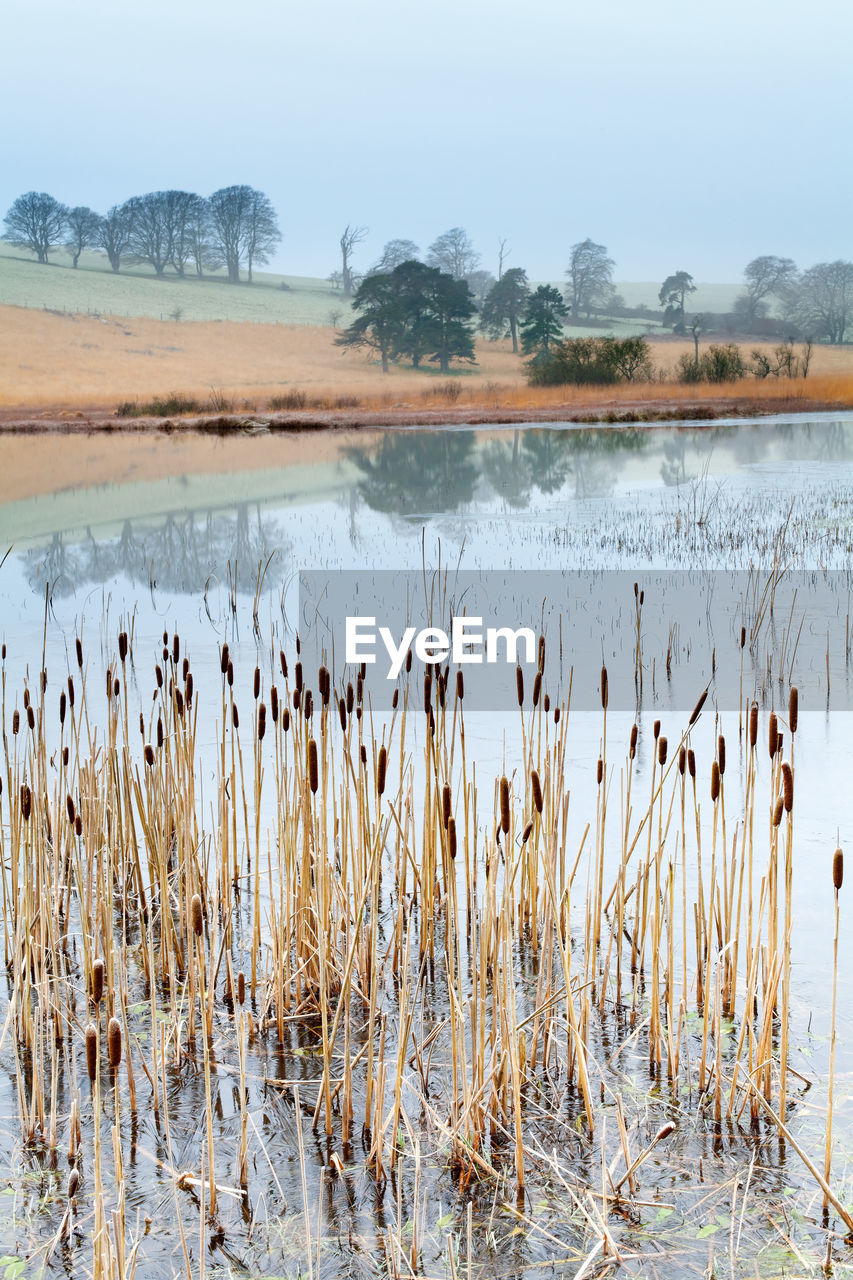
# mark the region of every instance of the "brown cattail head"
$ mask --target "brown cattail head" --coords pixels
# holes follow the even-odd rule
[[[523,829],[521,839],[522,845],[526,844],[529,839],[533,829],[533,819],[528,819]]]
[[[778,749],[778,726],[776,712],[771,712],[769,722],[768,743],[770,759],[774,757]]]
[[[695,779],[696,773],[695,751],[689,747],[687,754],[688,771],[691,778]]]
[[[239,1004],[242,1005],[245,1003],[246,987],[244,970],[239,970],[237,977],[237,996]]]
[[[690,716],[688,723],[689,727],[693,726],[701,712],[708,695],[708,689],[707,686],[700,696]]]
[[[301,691],[303,684],[303,670],[301,661],[295,664],[295,688],[299,691]]]
[[[72,709],[75,704],[75,688],[73,680],[70,675],[68,678],[68,697],[69,705]]]
[[[550,696],[546,693],[543,699],[543,708],[546,716],[550,710]]]
[[[780,825],[784,809],[783,796],[778,796],[775,802],[772,818],[772,824],[774,828],[778,827]]]
[[[387,751],[384,745],[380,747],[377,766],[377,787],[378,795],[383,796],[386,783],[387,757]]]
[[[258,726],[257,728],[259,741],[262,741],[265,735],[266,729],[266,707],[264,703],[260,703],[258,711]]]
[[[80,1177],[78,1169],[75,1167],[70,1170],[67,1185],[67,1197],[70,1202],[76,1195],[79,1187]]]
[[[448,851],[451,859],[455,859],[457,851],[457,835],[456,822],[454,816],[449,816],[447,827],[448,841]]]
[[[443,824],[446,830],[452,811],[452,795],[450,783],[444,783],[442,790],[442,810]]]
[[[683,744],[679,749],[678,762],[679,773],[683,777],[685,773],[686,763],[686,749]]]
[[[631,730],[629,744],[629,758],[633,760],[636,756],[636,752],[638,736],[638,727],[636,723],[634,723]]]
[[[164,730],[162,720],[162,718],[158,716],[157,733],[157,741],[158,749],[162,748],[164,740]]]
[[[516,681],[517,699],[519,707],[523,707],[524,695],[524,684],[523,673],[519,664],[516,669]]]
[[[539,775],[537,770],[533,769],[531,773],[531,790],[533,803],[537,813],[541,814],[543,810],[543,799]]]
[[[66,808],[69,822],[73,824],[75,816],[75,805],[72,796],[68,793],[66,800]]]
[[[746,629],[742,626],[741,630],[740,645],[742,649],[745,647],[746,641]]]
[[[835,850],[833,857],[832,870],[833,883],[836,893],[842,887],[843,877],[843,852],[840,847]]]
[[[226,677],[229,688],[233,687],[234,679],[234,669],[233,662],[229,660],[226,673]]]
[[[95,1004],[99,1004],[103,996],[104,988],[104,963],[103,959],[99,958],[94,960],[92,968],[92,998]]]
[[[32,807],[32,792],[28,784],[22,784],[20,791],[20,804],[22,816],[25,821],[29,821]]]
[[[75,833],[78,837],[82,835],[82,819],[80,814],[78,813],[75,818]]]
[[[712,764],[711,775],[711,796],[712,802],[716,802],[720,793],[720,772],[718,763],[715,759]]]
[[[29,705],[27,708],[27,715],[28,725],[30,730],[34,730],[35,724],[35,719],[33,706]]]
[[[283,679],[287,680],[288,671],[286,658],[283,650],[280,650],[280,667]]]
[[[602,782],[603,778],[603,759],[599,756],[597,763],[597,785],[600,786]]]
[[[789,696],[789,728],[792,735],[796,733],[798,726],[798,688],[792,685]]]
[[[532,701],[534,708],[538,706],[538,704],[541,692],[541,672],[537,671],[534,681]]]
[[[119,633],[118,644],[119,657],[122,664],[124,664],[126,660],[128,651],[128,640],[127,633],[123,631]]]
[[[66,716],[66,695],[65,691],[62,691],[60,697],[59,709],[60,713],[60,723],[64,724]]]
[[[18,735],[20,724],[20,714],[17,708],[15,708],[12,717],[12,729],[13,735]]]
[[[751,748],[755,748],[757,742],[758,730],[758,706],[757,702],[753,702],[750,707],[749,720],[749,744]]]
[[[277,686],[273,684],[270,691],[270,704],[273,723],[277,723],[279,712],[279,698]]]
[[[538,640],[538,650],[537,667],[539,671],[544,673],[545,657],[545,637],[541,633]]]
[[[554,721],[555,725],[559,724],[561,714],[561,710],[559,706],[554,707]]]
[[[343,731],[346,732],[347,718],[347,712],[346,703],[343,697],[341,697],[338,704],[340,724]]]
[[[180,659],[180,641],[179,636],[176,632],[173,637],[173,648],[172,653],[174,665],[177,666]]]
[[[239,728],[239,717],[238,708],[235,701],[232,705],[232,720],[233,726],[235,730]]]
[[[221,651],[220,668],[223,675],[227,674],[230,658],[228,643],[224,643]]]
[[[510,802],[509,783],[506,775],[502,775],[500,781],[499,793],[500,797],[500,820],[501,828],[504,834],[508,834],[510,827]]]
[[[256,702],[260,695],[260,686],[261,682],[260,669],[256,666],[254,674],[253,692],[253,696]]]
[[[312,793],[316,794],[319,784],[318,754],[316,741],[312,736],[308,743],[308,766],[309,782]]]
[[[285,707],[282,716],[282,723],[284,732],[287,733],[289,729],[291,720],[289,707]]]
[[[661,723],[659,719],[655,719],[653,726],[653,734],[655,742],[657,741],[660,735]]]
[[[399,695],[399,689],[395,688],[393,693],[392,700],[392,709],[396,709],[398,705]]]
[[[190,918],[193,931],[197,937],[200,937],[203,931],[203,909],[201,897],[198,893],[192,895],[190,907]]]
[[[782,766],[782,781],[784,805],[785,811],[789,813],[792,811],[793,803],[793,775],[790,763],[786,762]]]
[[[608,705],[608,676],[606,666],[601,666],[600,682],[601,702],[602,708],[606,710]]]
[[[432,689],[432,675],[428,666],[424,676],[424,710],[426,715],[429,715],[431,711]]]
[[[354,706],[354,689],[352,683],[348,682],[346,693],[346,709],[348,714],[351,714]]]
[[[115,1016],[109,1019],[107,1034],[107,1042],[110,1067],[115,1070],[120,1066],[122,1055],[122,1025]]]
[[[724,736],[721,733],[718,737],[718,759],[721,777],[725,774],[726,756],[726,745]]]
[[[674,1130],[676,1126],[674,1122],[670,1121],[664,1124],[655,1135],[652,1146],[668,1137]]]
[[[163,688],[163,672],[161,666],[159,664],[155,664],[155,677],[158,688]]]
[[[366,745],[362,742],[360,749],[360,755],[361,763],[366,766],[367,762],[367,750]]]
[[[83,663],[83,653],[81,640],[77,637],[75,642],[76,646],[76,653],[78,666],[82,671]]]
[[[98,1045],[98,1032],[96,1028],[93,1024],[89,1023],[86,1028],[85,1033],[85,1040],[87,1067],[89,1078],[91,1082],[95,1081],[97,1073]]]
[[[658,741],[658,760],[660,765],[665,766],[667,758],[668,744],[666,736],[661,736]]]
[[[456,675],[456,696],[460,701],[464,700],[464,679],[462,670],[458,668]]]

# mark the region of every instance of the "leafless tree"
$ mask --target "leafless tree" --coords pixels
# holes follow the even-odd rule
[[[572,246],[567,274],[569,282],[568,299],[572,316],[576,319],[582,311],[588,316],[600,305],[605,302],[612,289],[614,262],[608,255],[606,246],[597,243],[588,238]]]
[[[392,239],[385,244],[382,254],[377,262],[370,270],[370,274],[388,274],[404,262],[419,260],[420,251],[418,245],[407,239]]]
[[[341,255],[341,276],[343,295],[346,299],[351,297],[354,290],[354,277],[352,269],[352,256],[355,249],[366,238],[369,229],[366,227],[347,224],[339,240]]]
[[[4,238],[15,247],[29,250],[36,254],[40,263],[47,263],[49,252],[61,242],[68,213],[67,208],[48,193],[31,191],[20,196],[13,202],[4,219]]]
[[[78,206],[67,210],[65,247],[72,256],[72,265],[76,269],[83,250],[97,245],[101,219],[96,212],[85,206]]]
[[[508,247],[508,242],[506,237],[500,237],[498,241],[498,280],[500,281],[504,272],[504,263],[506,259],[511,251]]]
[[[226,267],[229,283],[239,283],[242,262],[247,262],[250,281],[253,263],[266,262],[281,237],[272,205],[264,194],[248,186],[238,185],[218,190],[209,198],[208,205],[210,220],[211,250],[216,261]]]
[[[106,252],[112,271],[119,272],[122,258],[128,249],[132,227],[132,206],[130,201],[120,205],[113,205],[99,223],[96,239],[96,244]]]
[[[454,227],[439,236],[429,247],[427,258],[427,264],[434,267],[458,280],[463,280],[476,270],[480,261],[480,254],[476,252],[466,231],[460,227]]]
[[[804,272],[797,288],[793,311],[797,322],[803,333],[810,337],[823,338],[831,344],[842,344],[853,316],[853,263],[842,259],[831,262],[818,263]]]

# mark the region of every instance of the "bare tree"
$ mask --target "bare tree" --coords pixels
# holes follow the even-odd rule
[[[466,282],[478,308],[482,307],[485,299],[496,282],[495,278],[488,270],[478,269],[469,273],[466,277]]]
[[[148,263],[158,277],[162,277],[170,260],[172,248],[170,222],[166,202],[167,193],[158,191],[131,198],[127,203],[130,219],[130,230],[127,250],[134,261]]]
[[[96,212],[85,206],[78,206],[67,210],[65,247],[72,256],[72,265],[76,269],[83,250],[97,245],[101,219]]]
[[[572,317],[577,318],[582,311],[588,316],[600,305],[604,303],[612,291],[612,278],[615,262],[608,256],[606,246],[595,242],[588,238],[572,246],[567,274],[569,282],[569,301]]]
[[[384,274],[389,273],[404,262],[411,261],[419,261],[420,247],[412,241],[407,239],[392,239],[386,243],[378,261],[370,270],[369,274]]]
[[[797,279],[797,269],[794,260],[773,255],[764,255],[755,258],[748,263],[744,271],[745,291],[738,300],[739,305],[738,310],[748,323],[754,322],[761,312],[762,305],[768,297],[774,296],[781,297]]]
[[[831,344],[842,344],[853,315],[853,263],[843,260],[837,260],[832,262],[818,263],[804,272],[796,292],[794,315],[803,333],[810,337],[823,338]]]
[[[498,241],[498,281],[500,281],[504,272],[504,265],[505,259],[509,256],[510,250],[508,247],[508,242],[506,237],[500,237]]]
[[[252,263],[265,261],[281,237],[272,206],[264,194],[248,186],[239,185],[221,189],[212,194],[208,202],[210,221],[211,252],[215,262],[226,267],[229,283],[239,283],[240,269],[244,260],[248,262],[250,273]]]
[[[13,202],[4,219],[4,238],[15,247],[29,250],[36,254],[40,263],[47,264],[49,252],[60,244],[66,223],[67,208],[48,193],[31,191],[20,196]]]
[[[366,227],[347,224],[339,240],[341,255],[341,277],[344,298],[351,298],[354,288],[354,278],[352,268],[352,256],[355,249],[366,238],[369,229]]]
[[[427,264],[434,267],[458,280],[463,280],[476,270],[480,261],[480,254],[476,252],[466,231],[460,227],[454,227],[439,236],[429,247],[427,258]]]
[[[247,279],[250,284],[253,279],[253,264],[267,264],[274,249],[281,239],[275,211],[271,202],[265,194],[256,190],[252,190],[247,219],[246,246]]]
[[[113,205],[99,223],[96,240],[97,245],[106,252],[112,271],[117,273],[120,269],[121,259],[128,249],[132,227],[132,204],[128,201],[121,205]]]

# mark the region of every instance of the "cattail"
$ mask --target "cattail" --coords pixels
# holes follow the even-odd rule
[[[201,936],[203,929],[203,909],[201,897],[198,893],[192,895],[190,906],[190,920],[193,931],[197,937]]]
[[[660,766],[666,765],[668,745],[667,739],[665,736],[661,736],[658,741],[658,761]]]
[[[442,806],[443,826],[447,829],[452,809],[452,795],[451,788],[449,783],[444,783],[442,790]]]
[[[638,738],[638,727],[636,723],[634,723],[631,730],[629,744],[629,758],[633,760],[635,758]]]
[[[298,661],[295,665],[295,686],[297,690],[301,691],[303,684],[303,672],[302,663]]]
[[[301,700],[301,691],[298,689],[294,689],[292,695],[292,702],[294,710],[298,710],[300,706]]]
[[[796,733],[798,726],[798,688],[792,685],[789,695],[789,728],[792,735]]]
[[[347,719],[347,713],[345,699],[341,697],[338,704],[340,724],[341,724],[342,731],[346,731]]]
[[[119,657],[122,664],[124,664],[126,660],[128,651],[128,640],[127,633],[123,631],[119,633],[118,642]]]
[[[67,745],[63,749],[63,764],[67,767],[69,760],[69,749]]]
[[[602,666],[601,671],[600,680],[601,702],[602,708],[606,710],[608,705],[608,678],[606,666]]]
[[[68,678],[68,700],[70,708],[74,709],[75,701],[75,688],[73,680],[70,675]]]
[[[237,996],[239,1004],[242,1005],[245,1003],[246,987],[244,970],[239,970],[237,977]]]
[[[226,676],[228,669],[230,660],[229,647],[226,641],[222,646],[220,662],[220,669],[222,674]]]
[[[291,721],[290,711],[288,707],[285,707],[283,711],[282,722],[284,732],[287,733],[289,729]]]
[[[162,748],[164,740],[164,732],[162,718],[158,715],[157,732],[157,741],[158,749]]]
[[[366,745],[362,742],[360,750],[360,755],[361,763],[366,766],[367,762],[367,752]]]
[[[75,822],[74,827],[76,836],[82,836],[82,819],[80,814],[78,813],[75,818]]]
[[[283,679],[287,680],[288,670],[285,655],[283,650],[280,650],[280,667]]]
[[[70,1171],[67,1183],[67,1200],[73,1200],[77,1193],[79,1187],[80,1177],[78,1169],[75,1167]]]
[[[69,822],[73,824],[75,816],[75,805],[72,796],[68,793],[66,800],[66,808]]]
[[[330,686],[331,684],[329,671],[325,666],[321,666],[319,673],[320,691],[324,706],[329,704],[330,697]]]
[[[693,727],[701,712],[708,695],[708,689],[707,686],[700,696],[689,718],[688,727]]]
[[[784,805],[785,810],[788,814],[792,811],[793,803],[793,775],[790,763],[786,762],[782,766],[782,781]]]
[[[256,702],[260,694],[260,669],[256,666],[254,674],[253,696]]]
[[[428,667],[424,676],[424,706],[425,714],[429,715],[431,710],[431,696],[432,676]]]
[[[603,761],[600,756],[597,761],[597,785],[601,785],[603,778]]]
[[[464,681],[462,669],[458,669],[456,675],[456,698],[461,701],[464,700]]]
[[[229,660],[227,668],[226,677],[229,688],[233,688],[234,678],[234,670],[233,661]]]
[[[550,710],[550,696],[546,693],[543,699],[543,708],[546,716]]]
[[[528,819],[523,829],[521,839],[522,845],[527,844],[533,829],[533,819]]]
[[[232,704],[232,719],[233,727],[236,731],[239,727],[239,717],[238,708],[236,702]]]
[[[78,668],[82,670],[83,664],[83,652],[80,638],[76,638],[76,652]]]
[[[534,681],[533,692],[533,698],[532,698],[534,709],[538,704],[541,691],[541,672],[537,671]]]
[[[504,834],[509,833],[510,823],[510,802],[509,783],[506,775],[502,775],[500,781],[500,786],[499,790],[500,798],[500,810],[501,828]]]
[[[533,802],[537,813],[541,814],[543,810],[543,799],[538,771],[534,769],[531,772],[531,790]]]
[[[176,632],[173,637],[173,661],[175,666],[178,665],[180,657],[180,640],[178,635]]]
[[[33,706],[29,705],[27,708],[27,717],[28,725],[31,731],[34,730],[35,724],[35,719]]]
[[[354,703],[354,691],[352,683],[348,682],[346,693],[346,709],[348,714],[352,714]]]
[[[19,733],[20,721],[20,715],[17,708],[13,710],[12,723],[12,729],[13,735],[17,735]]]
[[[89,1023],[86,1028],[85,1033],[85,1040],[87,1067],[90,1082],[94,1082],[97,1074],[98,1042],[98,1033],[96,1028],[93,1024]]]
[[[189,674],[189,659],[185,656],[183,660],[182,667],[182,675],[184,680],[186,681]]]
[[[655,1145],[670,1135],[676,1127],[674,1122],[670,1121],[665,1123],[659,1130],[654,1137],[652,1145]]]
[[[30,698],[29,689],[25,686],[23,694],[23,704],[25,710],[29,709],[30,705]]]
[[[769,722],[769,733],[768,738],[769,754],[771,759],[774,757],[778,749],[778,732],[777,717],[775,712],[771,712]]]
[[[144,713],[140,711],[139,722],[140,733],[144,742],[145,734],[145,724]]]
[[[695,751],[690,747],[688,750],[688,771],[692,779],[695,779],[696,773]]]
[[[32,794],[30,788],[27,784],[22,784],[20,793],[21,805],[21,810],[24,821],[29,821],[31,813],[32,799]]]
[[[679,749],[678,763],[679,773],[683,777],[685,773],[686,761],[686,748],[682,745]]]
[[[396,709],[398,705],[399,693],[399,689],[395,688],[392,697],[392,709]]]
[[[121,1024],[115,1016],[109,1019],[107,1034],[107,1044],[110,1067],[115,1071],[119,1067],[122,1057],[122,1029]]]
[[[104,963],[103,959],[99,958],[94,960],[92,968],[92,998],[95,1005],[99,1004],[103,996],[104,988]]]
[[[720,772],[718,763],[715,759],[712,764],[711,775],[711,796],[712,802],[716,802],[720,793]]]
[[[659,719],[656,719],[653,724],[653,734],[654,740],[656,743],[660,735],[661,723]]]
[[[319,784],[318,757],[316,740],[312,736],[308,743],[308,769],[310,786],[312,793],[316,794]]]
[[[194,685],[192,672],[189,672],[186,677],[186,699],[188,707],[191,704],[193,695]]]
[[[145,762],[148,767],[153,767],[154,761],[154,751],[151,744],[146,744],[144,754]]]
[[[517,699],[519,707],[523,707],[524,693],[524,684],[523,673],[520,665],[517,665],[516,672],[516,681]]]
[[[156,681],[158,688],[163,688],[163,672],[161,667],[158,663],[155,666],[155,675]]]
[[[718,738],[718,759],[721,777],[725,774],[726,756],[726,746],[724,737],[721,733]]]
[[[364,675],[360,670],[356,680],[356,705],[358,706],[362,704],[363,700],[363,695]]]
[[[741,649],[745,648],[746,640],[746,629],[742,626],[741,630],[740,645]]]
[[[775,829],[780,825],[784,809],[783,798],[782,796],[778,796],[775,803],[772,818],[772,824]]]
[[[272,685],[270,693],[270,698],[271,712],[273,723],[277,723],[279,711],[279,697],[276,685]]]
[[[258,740],[262,741],[265,735],[266,729],[266,707],[264,703],[260,703],[258,713]]]
[[[113,676],[110,667],[107,667],[105,679],[106,695],[108,702],[112,695]]]
[[[840,847],[835,850],[833,857],[832,870],[833,885],[836,892],[841,889],[843,880],[843,852]]]
[[[757,742],[758,730],[758,706],[757,702],[753,702],[750,707],[749,720],[749,743],[751,748],[755,748]]]
[[[180,689],[176,689],[175,694],[176,706],[179,717],[183,719],[184,713],[184,700]]]
[[[386,782],[387,756],[386,747],[384,745],[380,747],[377,766],[377,790],[379,797],[384,794]]]
[[[60,701],[59,705],[60,713],[60,721],[61,725],[64,725],[66,714],[66,695],[64,691],[60,694]]]
[[[555,725],[559,724],[561,712],[560,706],[556,706],[554,710],[554,721]]]

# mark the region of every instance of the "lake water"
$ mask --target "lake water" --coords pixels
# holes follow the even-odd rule
[[[215,439],[0,441],[9,481],[0,501],[0,588],[6,796],[16,796],[28,765],[9,726],[45,669],[44,777],[53,778],[64,739],[54,703],[77,666],[76,639],[86,654],[89,730],[107,751],[110,719],[102,672],[118,675],[118,633],[129,633],[133,658],[121,680],[129,724],[152,717],[153,672],[177,632],[195,678],[199,858],[215,861],[226,703],[219,658],[226,643],[234,665],[232,698],[257,729],[256,667],[265,697],[280,674],[280,650],[294,673],[300,573],[395,570],[402,574],[626,572],[643,584],[662,572],[832,575],[838,615],[815,635],[784,618],[763,637],[743,676],[737,636],[713,658],[737,676],[740,706],[710,698],[693,734],[700,816],[678,814],[678,785],[650,805],[643,841],[658,821],[687,902],[700,877],[687,836],[724,860],[743,844],[745,811],[755,813],[756,894],[773,838],[769,819],[781,778],[765,747],[770,712],[777,711],[789,759],[788,688],[766,671],[809,657],[815,690],[800,702],[794,811],[788,1094],[790,1132],[822,1169],[828,1082],[834,921],[832,851],[850,841],[849,770],[853,758],[847,576],[853,558],[853,414],[695,426],[467,428]],[[226,1196],[200,1235],[198,1195],[178,1190],[165,1166],[202,1171],[204,1074],[184,1063],[171,1077],[173,1148],[168,1156],[147,1100],[117,1123],[128,1145],[124,1213],[128,1240],[139,1241],[139,1276],[187,1274],[176,1211],[191,1236],[191,1274],[276,1276],[409,1274],[413,1230],[422,1238],[415,1274],[536,1276],[603,1273],[611,1265],[635,1276],[702,1275],[710,1264],[730,1275],[811,1274],[826,1254],[819,1189],[795,1152],[765,1120],[715,1123],[712,1106],[696,1102],[690,1069],[674,1083],[648,1073],[648,1056],[616,1005],[605,1017],[604,996],[587,1034],[598,1115],[594,1139],[584,1140],[576,1088],[545,1073],[529,1084],[529,1175],[523,1197],[495,1177],[460,1177],[425,1103],[411,1107],[405,1157],[388,1181],[377,1180],[363,1135],[350,1145],[311,1127],[319,1075],[316,1034],[293,1019],[284,1043],[258,1037],[251,1042],[251,1171],[247,1202]],[[672,598],[673,631],[644,637],[643,684],[608,708],[605,751],[601,709],[569,709],[562,725],[565,867],[580,863],[570,931],[582,936],[591,851],[599,824],[608,886],[618,870],[631,822],[624,805],[631,725],[640,725],[631,787],[647,798],[655,777],[655,719],[675,752],[692,704],[666,695],[665,653],[707,683]],[[8,1032],[1,1043],[3,1124],[0,1251],[36,1270],[92,1268],[91,1223],[81,1206],[73,1241],[49,1248],[65,1209],[55,1152],[20,1144],[16,1055]],[[551,749],[560,735],[530,708],[527,722],[515,710],[465,712],[465,751],[481,797],[469,822],[474,854],[487,860],[494,842],[496,778],[515,771],[513,832],[526,816],[524,755],[536,730]],[[840,935],[832,1184],[843,1202],[852,1204],[853,933]],[[621,1096],[635,1154],[668,1119],[677,1130],[642,1167],[635,1199],[610,1206],[611,1243],[599,1248],[596,1201],[579,1188],[597,1185],[619,1153],[616,1096]],[[412,813],[424,812],[429,738],[422,713],[401,726],[377,689],[367,715],[376,744],[387,734],[405,757]],[[216,1067],[216,1144],[231,1152],[239,1119],[232,1047],[224,1030]],[[248,799],[246,839],[255,819],[274,845],[287,794],[268,781]],[[539,962],[519,940],[514,973],[520,1018],[535,1015]],[[720,831],[707,788],[720,732],[729,743]],[[439,984],[419,1009],[421,1043],[451,1015]],[[139,1053],[145,1055],[144,1011],[151,992],[132,951],[128,987],[140,1010]],[[682,972],[687,1052],[697,1053],[696,994]],[[754,694],[760,704],[759,748],[751,775],[745,709]],[[404,1014],[390,980],[381,995],[389,1042]],[[676,953],[694,941],[673,907],[669,939]],[[605,836],[596,770],[603,752],[610,800]],[[62,1130],[75,1087],[62,1069],[57,1106]],[[494,1142],[488,1160],[512,1170],[512,1140]],[[291,1092],[262,1083],[276,1078],[305,1085],[300,1111]],[[3,813],[6,861],[16,847],[9,801]],[[439,1051],[434,1098],[438,1112],[448,1088]],[[845,1274],[851,1256],[838,1238],[835,1274]],[[468,935],[459,964],[475,967],[475,944]],[[572,663],[565,659],[555,703],[565,697]],[[742,1023],[736,1011],[723,1052],[729,1055]],[[235,969],[253,945],[245,936],[235,946]],[[113,1118],[102,1098],[104,1142]],[[139,1098],[148,1099],[148,1084],[137,1067]],[[263,911],[276,897],[272,871]],[[447,774],[459,787],[459,758]]]

